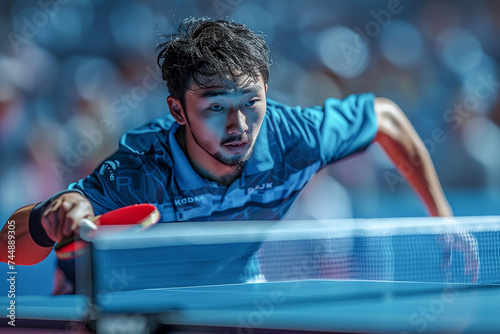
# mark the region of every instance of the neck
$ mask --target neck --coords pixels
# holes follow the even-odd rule
[[[227,187],[236,180],[241,174],[242,166],[230,166],[222,163],[204,152],[205,151],[192,154],[188,153],[186,142],[185,127],[181,126],[175,134],[175,137],[180,147],[186,156],[193,169],[201,176],[205,178],[216,182]]]

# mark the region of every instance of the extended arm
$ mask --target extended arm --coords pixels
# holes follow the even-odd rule
[[[7,262],[12,258],[9,258],[8,245],[9,235],[11,235],[10,240],[15,240],[15,252],[14,263],[18,265],[32,265],[40,262],[46,258],[52,249],[53,243],[61,241],[66,236],[72,235],[77,228],[79,221],[83,218],[90,218],[94,216],[94,212],[90,201],[80,194],[76,192],[67,192],[53,199],[45,206],[37,205],[40,211],[37,218],[33,220],[30,232],[30,216],[35,205],[34,204],[23,207],[14,212],[2,229],[0,233],[0,262]],[[33,238],[32,233],[36,233],[40,237],[37,243]],[[48,240],[50,243],[41,245],[39,240]]]
[[[20,208],[11,215],[0,233],[0,262],[8,262],[9,259],[16,264],[23,265],[30,265],[38,263],[47,257],[53,247],[43,247],[37,244],[31,237],[29,231],[29,215],[35,204]],[[10,253],[8,251],[8,246],[9,234],[14,237],[9,240],[14,240],[14,242],[10,244],[14,245],[14,252]],[[9,255],[14,255],[13,257],[9,258]]]
[[[445,197],[429,154],[422,141],[406,117],[398,106],[390,100],[382,98],[375,98],[375,111],[377,116],[378,130],[375,141],[379,143],[397,168],[415,190],[423,201],[432,216],[439,216],[448,217],[454,215]],[[463,231],[438,236],[443,252],[442,268],[447,278],[451,280],[451,273],[450,268],[452,256],[452,250],[456,249],[464,254],[465,262],[465,273],[470,275],[470,283],[476,283],[478,278],[479,260],[476,241],[472,234]]]
[[[452,211],[445,197],[430,156],[424,144],[409,121],[401,110],[395,103],[388,99],[382,98],[376,98],[374,106],[377,118],[378,130],[375,140],[384,150],[398,170],[405,178],[423,201],[432,216],[452,216]]]

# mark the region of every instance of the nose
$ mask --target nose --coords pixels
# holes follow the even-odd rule
[[[240,135],[248,131],[247,118],[243,112],[237,108],[233,108],[228,115],[228,119],[227,126],[226,130],[229,135]]]

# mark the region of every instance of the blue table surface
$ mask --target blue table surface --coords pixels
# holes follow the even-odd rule
[[[235,327],[246,333],[252,328],[259,328],[376,333],[427,333],[450,332],[473,333],[500,332],[500,288],[496,286],[477,286],[406,282],[314,280],[300,281],[259,283],[126,291],[99,295],[98,307],[105,314],[126,313],[161,313],[175,310],[179,311],[168,314],[168,321],[180,325]],[[16,319],[39,319],[84,320],[89,308],[87,297],[76,295],[59,296],[20,296],[16,298]],[[3,309],[10,300],[2,296],[0,303]]]

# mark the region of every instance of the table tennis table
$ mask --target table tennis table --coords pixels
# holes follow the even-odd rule
[[[387,221],[297,222],[273,222],[163,224],[137,234],[116,234],[101,228],[101,234],[92,240],[91,265],[79,266],[88,274],[87,268],[92,268],[91,292],[87,294],[52,296],[16,296],[16,328],[23,326],[39,329],[33,333],[159,333],[179,331],[251,334],[275,332],[399,333],[500,333],[500,247],[500,219],[496,217],[476,217],[449,224],[436,219]],[[453,256],[451,276],[442,273],[441,261],[447,253],[439,244],[439,237],[473,230],[481,261],[478,284],[470,284],[464,272],[463,259],[459,253]],[[224,279],[241,270],[256,246],[260,247],[258,252],[264,276],[260,279],[226,283]],[[334,260],[334,266],[346,266],[355,276],[347,278],[321,276],[333,272],[322,270]],[[4,311],[10,300],[0,296],[0,306]],[[357,278],[360,263],[364,275],[371,278]],[[3,319],[1,331],[12,330]],[[124,278],[130,278],[123,284],[114,284]],[[378,279],[381,273],[390,279]],[[206,284],[197,279],[207,277]],[[292,275],[281,275],[281,271]]]
[[[181,331],[236,333],[257,333],[299,331],[351,333],[498,333],[500,329],[500,289],[497,285],[481,286],[462,284],[444,284],[412,282],[357,281],[349,280],[307,280],[301,281],[236,284],[114,292],[103,298],[97,311],[99,318],[94,327],[98,333],[131,333]],[[18,325],[45,327],[46,333],[55,333],[55,329],[77,328],[83,334],[84,324],[94,313],[87,297],[80,295],[65,295],[61,296],[21,296],[16,299]],[[1,301],[5,305],[5,296]]]

